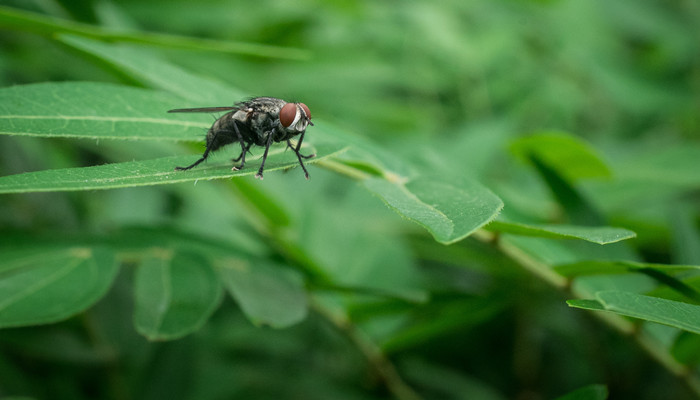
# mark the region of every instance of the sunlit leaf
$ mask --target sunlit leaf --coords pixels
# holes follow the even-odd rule
[[[550,238],[580,239],[599,244],[608,244],[636,237],[634,232],[623,228],[609,227],[597,227],[562,225],[526,224],[496,220],[489,224],[486,229],[492,231],[527,236],[532,236]]]
[[[214,179],[220,179],[255,174],[262,160],[251,157],[243,170],[231,171],[232,164],[229,159],[221,160],[227,154],[220,153],[206,163],[187,171],[175,171],[173,167],[191,164],[198,159],[200,155],[178,156],[141,161],[135,161],[90,167],[49,170],[0,177],[0,193],[11,193],[108,189],[149,185],[200,181]],[[270,151],[265,167],[265,172],[293,168],[299,165],[295,155],[290,151],[286,153],[282,147]],[[343,149],[337,144],[322,144],[318,146],[306,146],[302,147],[316,153],[317,157],[307,160],[304,164],[312,164]]]
[[[567,302],[570,306],[592,310],[604,310],[631,317],[667,325],[688,331],[700,334],[700,306],[681,302],[627,292],[613,291],[603,291],[596,293],[596,300],[571,300]]]
[[[464,179],[454,180],[447,180],[434,176],[420,176],[403,182],[399,181],[391,181],[379,178],[371,178],[363,181],[364,185],[400,214],[422,225],[429,230],[436,240],[445,243],[451,243],[461,240],[496,217],[503,206],[502,201],[490,191],[476,182]]]

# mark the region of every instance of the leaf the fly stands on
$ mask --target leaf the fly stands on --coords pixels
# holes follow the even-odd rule
[[[31,252],[4,252],[0,265],[0,327],[26,326],[56,322],[70,317],[90,307],[104,295],[112,284],[118,270],[118,266],[111,251],[101,248],[79,247],[43,250],[34,248]]]
[[[9,87],[0,89],[0,134],[48,137],[71,137],[75,138],[132,140],[139,139],[185,141],[200,141],[213,121],[210,115],[188,116],[166,114],[167,110],[181,106],[183,102],[176,97],[157,91],[104,83],[78,82],[52,82]]]
[[[488,225],[486,229],[491,231],[514,234],[518,235],[551,238],[576,239],[580,239],[599,244],[608,244],[636,237],[636,233],[627,229],[614,227],[597,227],[566,225],[534,224],[527,224],[503,221],[497,220]]]
[[[186,182],[194,182],[201,180],[221,179],[254,174],[260,164],[260,159],[251,159],[243,170],[231,171],[233,164],[228,158],[222,159],[226,150],[222,150],[217,157],[191,170],[185,171],[174,171],[175,166],[188,165],[200,155],[175,156],[142,161],[135,161],[80,168],[73,168],[39,171],[0,177],[0,193],[10,193],[112,189],[116,188]],[[270,150],[265,169],[266,172],[296,167],[298,162],[293,152],[285,152],[284,146],[280,145]],[[306,161],[308,165],[344,150],[339,143],[320,143],[316,145],[310,141],[301,148],[315,152],[317,156]]]
[[[437,241],[447,244],[461,240],[492,220],[497,216],[503,206],[502,201],[490,191],[478,183],[463,178],[446,180],[437,176],[421,176],[405,181],[391,181],[380,178],[370,178],[363,181],[364,185],[371,191],[376,194],[400,214],[422,225],[428,229]]]

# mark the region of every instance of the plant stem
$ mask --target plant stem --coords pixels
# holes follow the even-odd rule
[[[417,393],[407,384],[403,380],[396,370],[394,366],[377,345],[360,329],[344,316],[333,312],[329,309],[318,302],[311,300],[311,308],[333,325],[333,327],[349,338],[351,342],[355,345],[364,356],[376,374],[378,375],[395,398],[399,400],[422,400],[422,397]]]
[[[617,314],[604,312],[592,312],[592,315],[624,335],[633,338],[638,345],[653,359],[673,375],[682,380],[693,393],[700,397],[700,379],[686,366],[675,360],[662,345],[629,320]],[[570,281],[554,272],[548,265],[537,260],[515,245],[502,240],[494,240],[494,236],[488,232],[480,231],[473,236],[481,241],[493,244],[497,249],[510,258],[527,271],[540,278],[555,288],[566,292],[574,298],[585,298],[590,297],[583,293],[579,293],[570,285]]]

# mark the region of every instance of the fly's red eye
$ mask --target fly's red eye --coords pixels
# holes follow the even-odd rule
[[[306,115],[309,120],[311,119],[311,114],[309,108],[303,103],[298,103],[302,108],[304,111]]]
[[[296,105],[292,103],[287,103],[281,108],[279,115],[280,123],[286,128],[290,126],[293,122],[296,116]]]

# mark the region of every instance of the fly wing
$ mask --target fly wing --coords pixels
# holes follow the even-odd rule
[[[173,109],[168,111],[168,113],[186,113],[191,112],[189,113],[206,112],[219,112],[236,110],[240,108],[233,106],[228,106],[226,107],[211,107],[197,108],[193,108]]]

